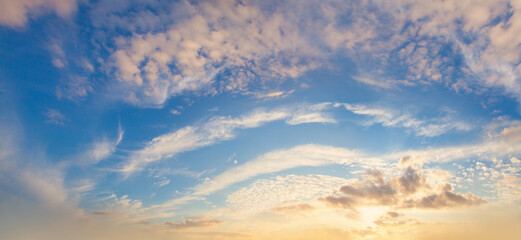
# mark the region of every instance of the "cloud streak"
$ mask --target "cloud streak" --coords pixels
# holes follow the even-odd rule
[[[336,103],[335,106],[339,107],[341,106],[355,114],[371,117],[371,119],[365,124],[370,125],[377,123],[387,127],[399,127],[411,129],[417,136],[433,137],[441,135],[451,130],[462,131],[468,131],[473,128],[470,124],[463,121],[454,120],[450,115],[443,118],[433,118],[426,120],[421,120],[414,117],[407,113],[400,113],[387,108],[379,107],[373,107],[360,104],[356,105],[345,103]]]
[[[226,171],[207,182],[194,186],[194,195],[207,195],[225,188],[235,183],[243,181],[262,174],[277,172],[298,167],[307,166],[314,166],[312,167],[334,164],[344,164],[366,160],[358,152],[342,148],[338,148],[327,146],[311,145],[301,145],[290,149],[274,151],[263,155],[253,160]]]
[[[128,175],[141,170],[150,163],[173,157],[175,155],[235,138],[238,130],[258,127],[270,122],[283,120],[289,125],[295,125],[309,123],[319,123],[326,124],[337,123],[336,119],[327,112],[335,108],[342,107],[358,115],[368,116],[372,117],[368,124],[379,123],[385,126],[394,127],[402,127],[411,129],[420,136],[434,137],[445,133],[450,130],[467,131],[472,127],[467,123],[447,117],[441,119],[419,120],[406,114],[397,114],[391,110],[383,108],[369,107],[362,105],[353,105],[345,103],[335,103],[325,102],[314,104],[303,104],[277,108],[270,110],[258,109],[238,117],[224,116],[216,116],[201,124],[188,126],[157,137],[147,143],[144,148],[133,153],[120,169],[116,170]]]
[[[134,153],[130,156],[128,160],[119,171],[128,174],[142,170],[147,164],[172,157],[180,153],[215,144],[236,137],[236,130],[255,128],[270,122],[284,120],[291,125],[306,123],[332,123],[336,121],[323,111],[324,107],[317,105],[301,105],[303,106],[278,108],[271,110],[258,109],[244,115],[235,118],[228,116],[220,116],[214,117],[201,125],[187,126],[172,132],[157,137],[147,143],[145,148]]]
[[[225,221],[221,221],[219,220],[213,219],[207,216],[201,217],[196,217],[189,217],[187,218],[183,221],[178,223],[172,222],[166,222],[165,225],[166,226],[173,229],[179,230],[195,228],[203,228],[216,226],[225,223]]]

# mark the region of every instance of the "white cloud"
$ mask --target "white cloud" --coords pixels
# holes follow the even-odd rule
[[[118,171],[130,174],[137,171],[141,171],[147,164],[172,157],[180,153],[215,144],[219,142],[235,138],[237,130],[242,129],[255,128],[272,121],[284,120],[289,125],[294,125],[308,123],[337,123],[335,119],[326,111],[334,107],[342,106],[356,114],[369,116],[373,118],[368,124],[378,123],[391,127],[402,127],[412,129],[416,135],[432,137],[437,136],[452,130],[465,131],[470,130],[470,125],[464,122],[453,120],[450,116],[428,120],[419,120],[406,114],[398,114],[389,109],[368,107],[361,105],[352,105],[344,103],[326,103],[306,104],[277,108],[269,111],[261,109],[255,110],[247,114],[234,118],[221,116],[212,118],[206,122],[199,125],[187,126],[172,132],[159,136],[148,142],[144,148],[133,153]]]
[[[62,80],[62,84],[56,87],[56,95],[58,99],[64,99],[62,98],[68,99],[74,101],[78,101],[84,99],[88,94],[94,90],[93,84],[88,77],[81,76],[77,75],[68,75]]]
[[[377,156],[344,148],[337,148],[328,146],[312,145],[301,145],[290,149],[273,151],[265,154],[255,159],[226,171],[210,180],[195,186],[192,195],[207,195],[223,189],[231,185],[263,174],[277,172],[303,166],[320,166],[334,164],[347,164],[355,162],[374,167],[381,165],[382,161],[393,162],[397,161],[405,157],[409,159],[411,164],[420,165],[435,162],[447,162],[472,157],[487,159],[515,154],[521,154],[521,145],[499,139],[493,139],[478,144],[449,147],[433,148],[421,150],[412,150],[396,152]],[[437,175],[429,171],[429,175]]]
[[[332,0],[316,2],[287,1],[268,4],[254,1],[222,1],[159,3],[152,1],[99,1],[92,4],[91,14],[94,31],[100,31],[100,42],[116,46],[106,50],[112,54],[103,69],[110,79],[118,79],[110,84],[110,91],[116,91],[119,98],[141,106],[162,106],[169,97],[187,93],[212,94],[228,91],[246,94],[257,92],[254,97],[264,98],[285,97],[289,92],[278,91],[281,82],[289,78],[296,78],[308,71],[323,66],[327,59],[340,52],[356,62],[359,77],[354,77],[357,81],[387,89],[401,85],[421,84],[425,86],[434,83],[444,85],[457,91],[484,91],[483,87],[503,88],[506,94],[521,99],[520,69],[521,46],[516,34],[521,27],[520,20],[521,4],[518,0],[480,1],[459,0],[422,2],[407,0],[353,2]],[[75,0],[2,0],[5,6],[4,23],[10,25],[23,24],[27,19],[27,14],[41,8],[55,11],[61,16],[73,13],[77,6]],[[74,78],[70,95],[63,89],[60,96],[85,96],[94,85],[81,84]],[[53,61],[57,67],[67,66],[67,60],[58,56]],[[92,71],[93,65],[79,63],[87,71]],[[396,74],[389,73],[388,69],[403,69]],[[463,64],[458,60],[461,55],[465,58]],[[124,29],[125,35],[115,29]],[[9,23],[5,19],[16,19]]]
[[[47,121],[46,122],[58,125],[63,125],[70,120],[58,110],[56,109],[49,109],[43,114],[47,117]]]
[[[419,166],[428,163],[439,163],[471,158],[488,160],[498,157],[516,156],[521,154],[521,145],[507,139],[493,138],[477,144],[403,151],[376,156],[344,148],[316,145],[301,145],[288,149],[278,150],[266,153],[250,161],[232,168],[194,187],[183,197],[171,200],[161,204],[144,208],[140,207],[136,210],[130,211],[131,215],[130,220],[134,221],[171,216],[173,210],[194,200],[203,200],[206,196],[231,186],[234,184],[266,174],[273,173],[304,166],[315,167],[336,164],[344,164],[357,163],[365,167],[385,167],[387,163],[395,163],[402,159],[407,158],[408,167],[412,165]],[[290,176],[283,181],[257,180],[251,187],[242,188],[229,198],[229,206],[239,206],[249,200],[240,198],[251,193],[262,194],[262,185],[277,189],[285,184],[281,183],[287,180],[293,183],[286,186],[299,193],[299,190],[290,186],[304,182],[303,178]],[[441,182],[445,183],[452,176],[448,172],[437,169],[429,169],[424,172],[430,179],[427,183],[437,185]],[[283,196],[279,198],[269,199],[265,195],[263,209],[270,208],[278,204],[287,204],[287,199],[293,196]],[[312,183],[304,184],[312,195],[320,191],[309,187]],[[505,175],[505,181],[510,181],[513,177]],[[302,197],[307,193],[302,192],[303,195],[294,195],[295,199]],[[499,181],[501,176],[499,175],[493,178]],[[326,179],[316,182],[332,182]],[[216,210],[215,214],[224,213]],[[244,119],[240,122],[251,122]],[[492,171],[488,171],[493,175],[497,175]],[[309,179],[317,178],[314,176]]]
[[[96,163],[104,159],[105,159],[114,153],[116,149],[116,147],[119,143],[119,139],[115,141],[109,141],[108,139],[104,139],[99,142],[97,142],[93,143],[92,148],[87,153],[87,158],[91,160],[94,163]],[[120,137],[121,139],[122,135],[121,133]]]
[[[347,179],[323,175],[305,175],[301,176],[295,175],[288,175],[286,176],[281,176],[265,179],[260,179],[249,185],[238,190],[227,196],[226,202],[229,208],[226,212],[226,216],[232,216],[243,217],[246,215],[259,213],[287,205],[294,205],[298,203],[303,203],[316,200],[320,197],[331,194],[342,186],[348,183]]]
[[[334,105],[338,107],[342,106],[346,109],[356,114],[369,116],[373,118],[365,124],[370,125],[377,123],[387,127],[401,127],[413,130],[416,135],[420,136],[433,137],[441,135],[451,130],[462,131],[468,131],[473,128],[470,124],[463,121],[455,120],[452,116],[448,115],[442,118],[433,118],[426,120],[420,120],[407,113],[401,113],[391,109],[380,107],[374,107],[363,105],[355,105],[344,103],[337,103]]]
[[[170,182],[170,180],[169,179],[165,177],[161,177],[159,181],[155,182],[154,181],[154,185],[159,186],[157,187],[161,187],[169,184]]]
[[[179,153],[192,150],[234,138],[237,130],[242,129],[255,128],[272,121],[283,120],[292,125],[311,122],[322,123],[330,123],[335,121],[323,112],[324,107],[320,105],[305,105],[275,109],[268,111],[262,109],[258,109],[236,118],[220,116],[211,118],[210,120],[200,125],[194,126],[187,126],[172,132],[159,136],[148,142],[144,148],[133,153],[123,167],[118,170],[127,174],[142,170],[144,166],[149,163],[172,157]]]
[[[286,117],[286,113],[281,111],[270,112],[260,111],[256,111],[251,114],[239,118],[223,117],[216,117],[201,126],[188,126],[167,134],[157,137],[150,141],[144,149],[140,150],[133,154],[121,170],[122,172],[131,173],[140,170],[148,163],[171,157],[179,153],[210,145],[215,143],[233,138],[235,135],[235,130],[256,127],[267,122],[282,119]]]
[[[365,84],[388,89],[392,87],[393,85],[389,82],[384,81],[380,80],[375,80],[371,78],[367,77],[357,76],[353,76],[352,79]]]
[[[256,92],[252,93],[255,98],[263,99],[267,100],[268,99],[273,99],[284,98],[288,96],[294,92],[294,90],[290,90],[292,91],[280,91],[262,92]]]
[[[114,150],[115,145],[111,142],[105,139],[102,140],[102,141],[94,143],[92,148],[89,152],[88,154],[90,158],[97,162],[111,155]]]
[[[332,103],[321,103],[312,105],[308,105],[301,107],[294,112],[290,119],[286,119],[286,123],[290,125],[294,125],[306,123],[335,123],[337,122],[334,118],[323,112],[325,110],[331,107]]]
[[[361,156],[358,152],[342,148],[337,148],[328,146],[312,145],[301,145],[290,149],[273,151],[265,154],[255,159],[226,171],[210,180],[198,185],[194,187],[194,195],[207,195],[225,188],[231,185],[257,176],[263,174],[277,172],[298,167],[307,166],[320,166],[334,164],[345,164],[354,162],[372,161]],[[376,165],[376,162],[371,163]]]
[[[210,91],[247,91],[249,82],[258,77],[260,82],[281,78],[296,78],[309,69],[315,68],[320,64],[314,60],[316,53],[312,51],[313,47],[301,37],[299,31],[279,13],[267,14],[252,4],[229,1],[211,1],[194,4],[188,3],[177,6],[186,9],[187,14],[166,30],[157,33],[135,34],[130,39],[122,39],[118,43],[117,49],[112,56],[112,63],[120,80],[136,92],[142,102],[160,106],[168,97],[188,91],[207,89],[214,81],[215,76],[226,69],[231,72],[222,82],[220,87]]]
[[[400,159],[407,156],[411,157],[414,162],[421,164],[432,162],[449,162],[454,160],[472,157],[477,157],[485,159],[492,159],[496,157],[504,156],[512,154],[521,154],[521,147],[513,145],[507,142],[499,141],[487,141],[482,143],[473,145],[464,145],[452,147],[434,148],[423,150],[413,150],[398,152],[382,156],[381,159],[392,160]]]
[[[521,28],[521,2],[516,0],[488,1],[484,0],[476,1],[439,1],[421,2],[405,0],[406,1],[383,1],[379,3],[384,8],[397,10],[407,6],[407,11],[401,11],[397,17],[414,22],[416,27],[415,34],[425,37],[435,37],[445,39],[442,41],[455,43],[455,49],[461,49],[465,62],[472,72],[474,76],[468,78],[476,78],[481,86],[502,88],[506,93],[515,97],[519,102],[521,98],[520,69],[521,43],[516,34]],[[439,62],[430,66],[432,67],[416,68],[422,73],[436,72],[441,73],[443,79],[443,62],[449,60],[442,57],[433,59],[429,56],[423,56],[412,54],[405,58],[416,66],[431,58],[429,62]],[[474,84],[472,79],[468,79],[464,85],[470,86]],[[449,81],[458,80],[450,76],[443,81]],[[453,83],[461,85],[460,80]],[[469,42],[469,36],[473,39]]]
[[[108,139],[107,137],[103,137],[99,140],[93,141],[87,148],[87,150],[80,153],[69,158],[72,160],[61,162],[60,165],[61,167],[80,166],[88,165],[92,165],[97,163],[111,156],[115,152],[117,147],[123,139],[124,131],[120,124],[118,127],[118,133],[115,139]]]
[[[170,112],[172,115],[179,115],[182,113],[180,111],[175,109],[171,109]]]
[[[15,139],[20,137],[16,127],[9,129],[8,125],[0,124],[0,133],[4,134],[0,141],[0,194],[5,201],[0,201],[0,208],[4,204],[12,202],[29,203],[51,207],[59,206],[60,204],[67,205],[68,192],[64,186],[64,176],[60,169],[44,163],[42,155],[28,152],[24,152],[24,157],[20,152]],[[13,119],[13,116],[8,117]]]
[[[29,17],[34,17],[42,14],[43,13],[51,11],[55,13],[59,16],[65,18],[76,12],[77,8],[77,0],[0,0],[0,20],[0,24],[15,27],[23,27],[27,22]]]

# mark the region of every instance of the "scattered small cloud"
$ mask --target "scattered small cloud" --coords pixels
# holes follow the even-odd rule
[[[172,115],[179,115],[182,113],[180,111],[175,109],[171,109],[170,112]]]
[[[46,122],[49,123],[57,125],[63,125],[70,120],[58,110],[56,109],[48,109],[45,113],[44,111],[44,115],[47,119]]]
[[[253,183],[241,188],[227,196],[226,202],[228,207],[224,212],[229,216],[236,216],[240,218],[267,212],[273,212],[282,214],[289,213],[307,213],[311,212],[316,208],[311,204],[319,197],[331,194],[337,189],[349,182],[348,179],[331,176],[314,174],[304,175],[296,175],[292,174],[266,178],[257,179]]]
[[[158,187],[162,187],[169,184],[170,182],[170,180],[169,179],[165,177],[161,177],[159,181],[155,182],[154,181],[154,185]]]
[[[226,161],[226,162],[230,162],[234,160],[237,161],[235,159],[236,155],[235,151]]]
[[[56,95],[58,99],[66,99],[77,102],[82,100],[86,98],[90,92],[94,91],[93,85],[89,78],[84,76],[76,75],[68,75],[62,80],[62,84],[56,87]]]

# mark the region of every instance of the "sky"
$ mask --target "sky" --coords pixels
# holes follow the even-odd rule
[[[193,0],[0,0],[0,239],[19,240],[46,239],[366,239],[517,239],[521,238],[521,0],[355,0],[277,1]]]

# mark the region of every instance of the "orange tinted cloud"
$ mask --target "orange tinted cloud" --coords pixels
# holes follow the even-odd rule
[[[453,187],[448,182],[442,185],[436,190],[427,183],[425,178],[419,169],[408,167],[401,176],[392,178],[388,181],[385,181],[383,173],[376,169],[367,170],[362,179],[352,184],[341,187],[339,194],[332,195],[318,199],[333,207],[350,209],[356,211],[356,207],[363,206],[387,206],[397,208],[426,208],[435,209],[440,208],[479,205],[486,201],[469,193],[465,194],[454,193]]]

